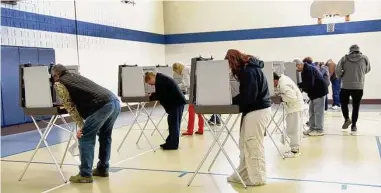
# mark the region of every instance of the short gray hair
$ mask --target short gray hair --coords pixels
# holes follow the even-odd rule
[[[51,74],[54,74],[59,76],[66,72],[67,72],[67,68],[61,64],[55,64],[57,65],[53,65],[51,69]]]
[[[300,59],[294,59],[293,62],[297,64],[303,64],[302,60]]]

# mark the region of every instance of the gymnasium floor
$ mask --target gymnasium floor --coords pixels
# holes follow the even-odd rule
[[[151,150],[146,140],[142,139],[138,147],[135,143],[140,133],[137,125],[118,154],[117,149],[132,120],[132,115],[123,112],[116,124],[116,128],[113,133],[113,143],[110,174],[110,179],[95,178],[94,184],[64,184],[51,159],[46,148],[41,148],[21,182],[18,180],[39,138],[37,131],[2,137],[1,188],[3,193],[23,193],[46,192],[85,193],[89,192],[100,193],[169,193],[186,192],[190,193],[239,192],[256,192],[309,193],[322,192],[333,193],[337,192],[356,193],[362,192],[371,193],[381,193],[381,105],[362,105],[361,110],[357,136],[348,136],[341,131],[342,120],[340,111],[330,111],[326,113],[325,129],[326,135],[322,137],[303,138],[302,149],[302,156],[294,159],[282,160],[268,136],[265,143],[268,174],[268,181],[266,186],[245,189],[239,185],[226,183],[226,176],[233,171],[225,157],[221,154],[209,174],[208,167],[216,152],[216,147],[189,188],[187,185],[188,181],[211,144],[213,138],[209,130],[202,136],[182,137],[179,151],[163,151],[159,149],[155,152]],[[61,143],[68,139],[67,133],[54,129],[48,139],[48,143],[55,144],[51,147],[57,159],[61,160],[66,143]],[[75,159],[68,153],[63,167],[63,171],[66,178],[78,172]],[[230,138],[226,145],[226,150],[237,167],[239,151]],[[158,132],[151,137],[153,126],[149,124],[149,129],[146,133],[156,147],[163,142]],[[161,132],[166,135],[166,123],[164,120],[160,125]],[[280,134],[274,134],[275,141],[280,145]],[[238,141],[238,124],[234,129],[234,136]],[[156,110],[154,116],[162,115],[162,110]]]

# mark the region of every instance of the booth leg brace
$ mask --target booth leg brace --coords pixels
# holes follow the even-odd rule
[[[66,120],[60,115],[53,115],[48,123],[48,124],[44,131],[42,132],[43,129],[40,128],[37,123],[35,117],[31,115],[32,120],[35,125],[37,130],[40,135],[40,139],[37,145],[36,146],[34,151],[32,155],[24,169],[19,179],[19,181],[21,181],[26,172],[34,158],[42,143],[44,143],[44,144],[48,151],[56,167],[62,178],[65,183],[67,182],[66,178],[65,178],[61,169],[63,163],[66,156],[67,150],[72,138],[76,139],[74,126],[73,128],[72,128],[67,124]],[[66,131],[70,133],[70,137],[66,147],[60,166],[58,163],[54,155],[51,150],[49,145],[47,141],[47,138],[52,130],[54,126],[55,126]],[[60,118],[64,123],[67,128],[65,128],[55,124],[58,118]],[[66,129],[70,127],[71,129]]]
[[[136,143],[138,145],[139,142],[141,137],[144,136],[145,140],[146,139],[150,146],[153,151],[156,152],[156,151],[149,139],[144,132],[147,126],[149,121],[151,121],[153,124],[155,128],[154,131],[157,130],[162,138],[164,140],[165,140],[160,131],[159,131],[157,126],[152,119],[151,116],[155,107],[156,107],[157,102],[155,102],[155,104],[150,113],[149,114],[145,107],[146,103],[147,102],[142,102],[140,103],[139,103],[135,114],[134,112],[129,104],[127,104],[127,106],[129,110],[134,116],[135,118],[133,122],[130,126],[128,131],[124,137],[120,145],[119,146],[117,151],[119,152],[126,139],[132,130],[132,129],[135,124],[138,125],[139,128],[141,132],[138,139]],[[148,118],[145,122],[143,127],[141,127],[141,126],[138,119],[144,113],[144,111]],[[161,119],[163,119],[164,115],[163,116]]]
[[[274,123],[276,125],[277,129],[281,131],[282,133],[282,131],[279,126],[275,120],[275,116],[276,116],[279,110],[280,106],[280,104],[277,109],[273,115],[272,115],[271,119],[266,128],[266,131],[265,131],[269,136],[277,150],[279,154],[282,158],[283,159],[285,159],[285,156],[284,155],[279,148],[272,136],[272,132],[273,133],[272,131],[270,134],[269,129],[272,123]],[[274,105],[273,103],[272,107]]]
[[[233,115],[229,115],[226,121],[225,123],[221,118],[221,120],[222,126],[220,130],[215,132],[214,134],[210,126],[207,121],[209,119],[206,119],[204,115],[202,115],[205,121],[206,125],[212,132],[212,134],[214,138],[213,142],[206,154],[204,156],[201,162],[198,166],[196,170],[192,176],[188,183],[188,186],[190,186],[196,176],[204,163],[210,154],[216,143],[217,143],[219,147],[219,151],[222,151],[231,166],[245,188],[247,187],[245,183],[239,173],[236,169],[232,161],[225,150],[223,146],[220,142],[219,139],[225,128],[228,132],[228,136],[227,137],[231,136],[230,133],[235,124],[233,124],[232,128],[228,129],[227,126],[232,116]],[[226,142],[227,138],[225,138],[224,142]],[[234,139],[233,137],[233,139],[237,145],[238,145]],[[235,119],[237,120],[239,116]]]

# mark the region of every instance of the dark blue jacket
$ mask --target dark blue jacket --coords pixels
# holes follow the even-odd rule
[[[171,109],[176,108],[182,106],[186,104],[186,100],[184,95],[182,92],[179,87],[173,79],[160,73],[157,73],[156,76],[155,89],[155,93],[151,93],[150,100],[153,101],[158,100],[165,110],[168,113]]]
[[[250,60],[248,65],[240,70],[239,77],[240,86],[239,87],[239,92],[240,92],[237,96],[233,98],[233,104],[239,105],[240,112],[242,112],[244,116],[249,113],[253,111],[259,110],[271,107],[271,102],[267,80],[261,68],[263,68],[263,61],[258,60],[254,58]]]
[[[322,75],[315,67],[311,65],[306,63],[301,74],[302,79],[302,83],[300,85],[301,89],[308,94],[308,97],[312,100],[322,97],[328,94],[328,87]]]

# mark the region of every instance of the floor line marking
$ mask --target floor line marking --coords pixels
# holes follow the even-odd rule
[[[289,181],[308,182],[321,183],[330,184],[334,184],[345,185],[346,187],[349,185],[355,186],[359,186],[374,187],[381,188],[381,184],[370,184],[352,183],[333,181],[314,180],[306,179],[287,178],[275,177],[269,177],[266,179],[275,180]],[[178,173],[181,175],[184,174],[183,176],[186,174],[192,174],[196,172],[188,171],[174,170],[154,169],[143,168],[123,167],[117,167],[126,170],[147,171],[157,172]],[[204,175],[221,176],[229,176],[229,174],[219,173],[198,172],[198,174]],[[69,183],[65,184],[62,184],[58,186],[51,189],[50,191],[58,189],[57,187],[63,187],[63,186],[68,184]],[[43,164],[53,164],[55,163],[44,162],[40,162]],[[74,166],[70,164],[69,164],[69,166]],[[48,191],[43,192],[47,193]]]
[[[157,147],[153,149],[151,149],[146,151],[131,157],[125,159],[117,162],[116,163],[112,163],[111,162],[110,167],[112,167],[116,165],[120,164],[133,159],[143,155],[159,148],[161,147]],[[65,186],[71,183],[69,181],[68,183],[62,184],[56,187],[55,187],[43,192],[43,193],[47,193],[60,188]],[[181,138],[180,136],[180,139],[184,137],[183,135]],[[119,167],[122,168],[124,167]]]
[[[187,174],[189,173],[187,172],[183,172],[177,177],[182,177],[186,175]]]

